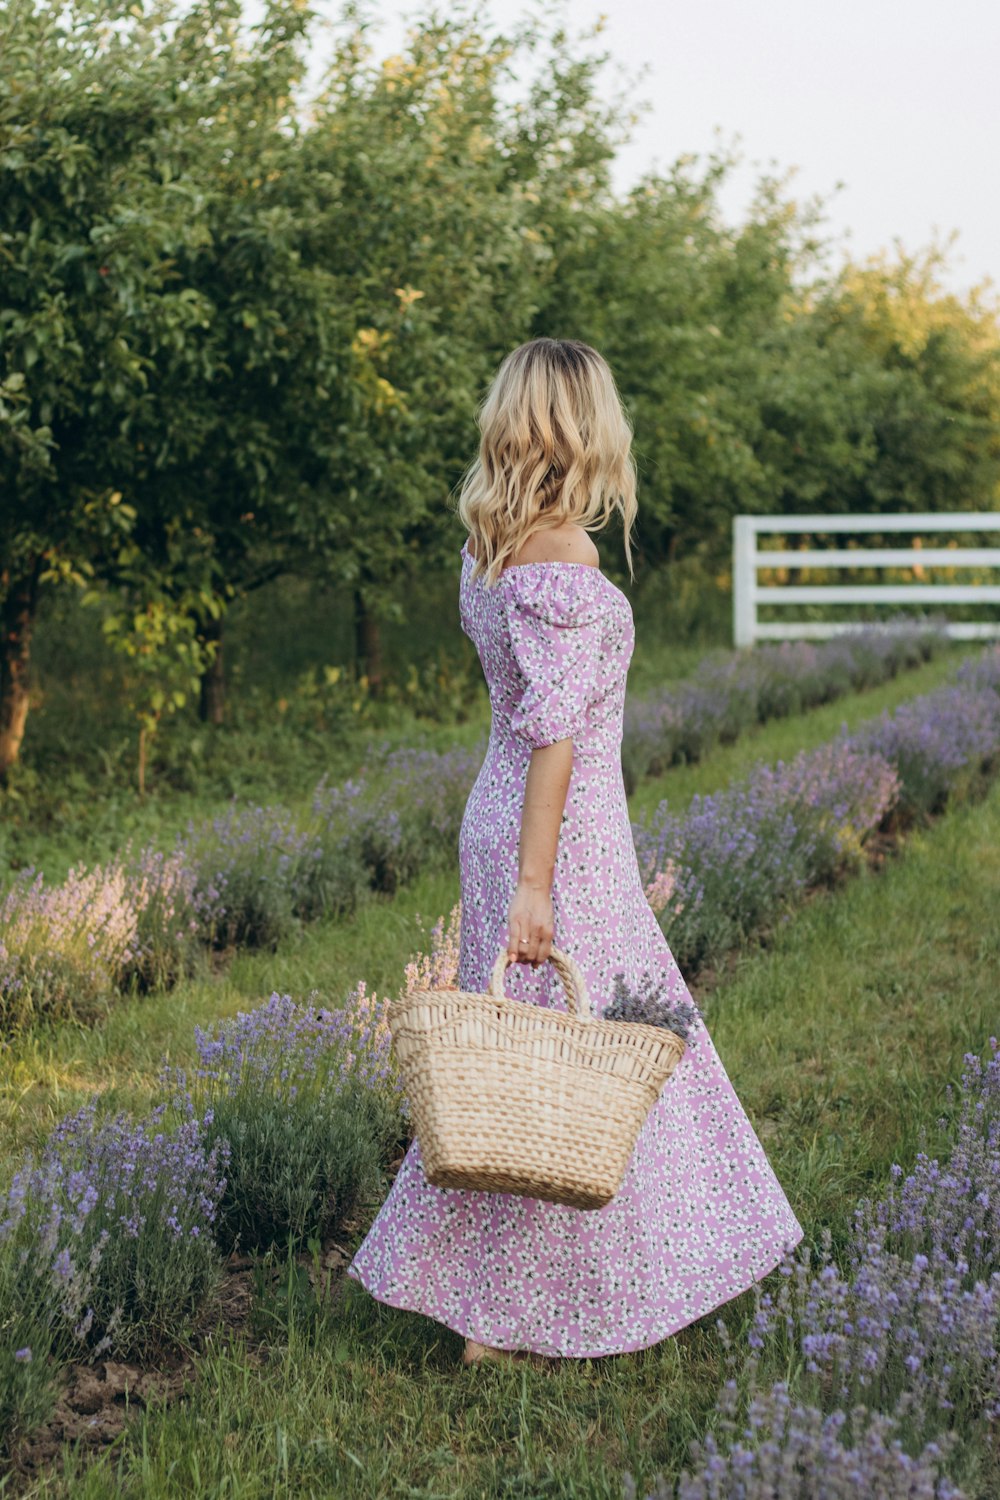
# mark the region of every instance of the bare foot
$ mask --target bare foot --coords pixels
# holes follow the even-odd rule
[[[466,1366],[485,1361],[491,1361],[507,1364],[527,1361],[540,1368],[553,1368],[559,1362],[555,1359],[527,1350],[518,1350],[514,1351],[498,1349],[492,1346],[487,1346],[470,1339],[466,1339],[462,1363]]]

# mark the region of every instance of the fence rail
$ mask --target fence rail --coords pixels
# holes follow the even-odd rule
[[[741,648],[762,639],[821,638],[865,627],[865,621],[758,621],[759,604],[897,604],[1000,603],[1000,581],[994,584],[924,583],[883,584],[758,585],[758,569],[768,567],[853,569],[864,568],[1000,568],[1000,546],[972,547],[894,547],[807,549],[791,551],[757,549],[760,534],[873,533],[942,533],[995,532],[1000,537],[1000,512],[949,513],[945,514],[736,516],[733,529],[733,606],[734,644]],[[1000,638],[1000,621],[948,622],[946,629],[954,639]]]

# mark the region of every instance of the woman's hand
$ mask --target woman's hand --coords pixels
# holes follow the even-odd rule
[[[553,906],[550,891],[545,887],[519,880],[509,908],[507,952],[512,961],[530,961],[536,967],[547,959],[551,951],[554,926]]]

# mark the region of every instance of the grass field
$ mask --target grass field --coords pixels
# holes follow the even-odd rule
[[[201,1356],[189,1398],[162,1410],[138,1411],[115,1447],[94,1462],[68,1454],[33,1493],[93,1500],[100,1496],[257,1496],[560,1497],[619,1500],[624,1469],[642,1486],[682,1471],[690,1438],[701,1435],[720,1381],[720,1346],[713,1316],[648,1350],[600,1361],[567,1362],[555,1372],[489,1367],[459,1369],[460,1337],[427,1319],[383,1307],[349,1281],[318,1297],[299,1277],[258,1289],[255,1318],[234,1343]],[[747,951],[709,994],[697,996],[727,1069],[812,1242],[828,1227],[839,1240],[858,1196],[879,1186],[895,1160],[908,1167],[923,1144],[934,1151],[947,1083],[958,1080],[965,1050],[979,1051],[997,1027],[1000,878],[1000,784],[984,802],[956,809],[927,830],[915,832],[886,866],[816,897],[763,948]],[[350,936],[316,930],[297,954],[240,960],[224,981],[119,1010],[102,1032],[22,1062],[23,1104],[30,1104],[32,1070],[41,1081],[34,1122],[102,1081],[139,1104],[148,1070],[166,1044],[176,1053],[207,1006],[232,1009],[279,978],[285,989],[367,972],[366,943],[401,960],[418,944],[418,909],[431,922],[454,894],[441,880],[416,886],[389,906],[366,912]],[[738,1333],[749,1308],[749,1294],[725,1306],[726,1322]],[[983,1471],[969,1493],[987,1499],[997,1478]]]
[[[724,1370],[717,1314],[640,1354],[566,1364],[554,1371],[459,1368],[460,1336],[429,1320],[381,1307],[341,1271],[379,1204],[365,1202],[334,1238],[289,1261],[277,1250],[231,1265],[194,1346],[144,1365],[70,1366],[68,1397],[31,1447],[38,1469],[18,1467],[0,1494],[196,1495],[621,1496],[625,1472],[645,1496],[660,1474],[670,1486],[686,1466],[689,1443],[712,1425]],[[991,916],[1000,890],[1000,793],[996,784],[986,801],[958,805],[931,826],[910,831],[885,862],[813,894],[802,908],[691,982],[725,1065],[814,1249],[828,1237],[836,1253],[845,1251],[858,1198],[882,1191],[895,1161],[909,1169],[920,1149],[946,1149],[946,1086],[960,1077],[964,1052],[980,1050],[999,1029],[995,978],[1000,945]],[[55,1122],[99,1092],[105,1108],[146,1114],[159,1096],[161,1063],[196,1066],[194,1029],[258,1005],[273,990],[338,1006],[362,979],[380,995],[397,990],[407,960],[430,947],[430,929],[459,899],[457,862],[421,874],[391,896],[369,894],[352,917],[312,922],[276,947],[204,958],[201,973],[169,990],[115,998],[97,1025],[39,1022],[10,1041],[0,1076],[0,1180],[8,1180],[24,1148],[40,1146]],[[633,817],[727,787],[763,761],[787,760],[950,680],[958,652],[952,651],[881,686],[809,712],[758,726],[704,759],[643,782],[629,800]],[[967,1443],[958,1456],[970,1500],[996,1493],[979,1449]],[[749,1293],[718,1310],[742,1351],[754,1305]]]

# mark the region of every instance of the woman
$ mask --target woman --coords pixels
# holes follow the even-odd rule
[[[498,952],[507,947],[506,993],[514,999],[564,1007],[563,990],[548,956],[554,943],[578,960],[598,1015],[611,1000],[616,973],[633,989],[650,974],[674,1000],[691,998],[644,891],[631,832],[620,758],[626,678],[635,640],[631,607],[603,572],[590,533],[621,513],[628,561],[636,504],[631,429],[609,367],[597,352],[579,341],[539,338],[517,348],[505,359],[480,411],[480,453],[464,482],[457,510],[469,534],[462,550],[459,618],[479,653],[491,694],[492,722],[487,754],[466,806],[460,833],[461,915],[458,987],[484,993]],[[411,1143],[394,1185],[347,1271],[382,1302],[428,1314],[466,1337],[464,1362],[515,1357],[595,1357],[640,1349],[667,1337],[740,1293],[773,1268],[803,1235],[700,1017],[696,1018],[685,1055],[647,1117],[618,1195],[602,1210],[588,1211],[517,1196],[435,1188],[424,1178],[418,1141]]]

